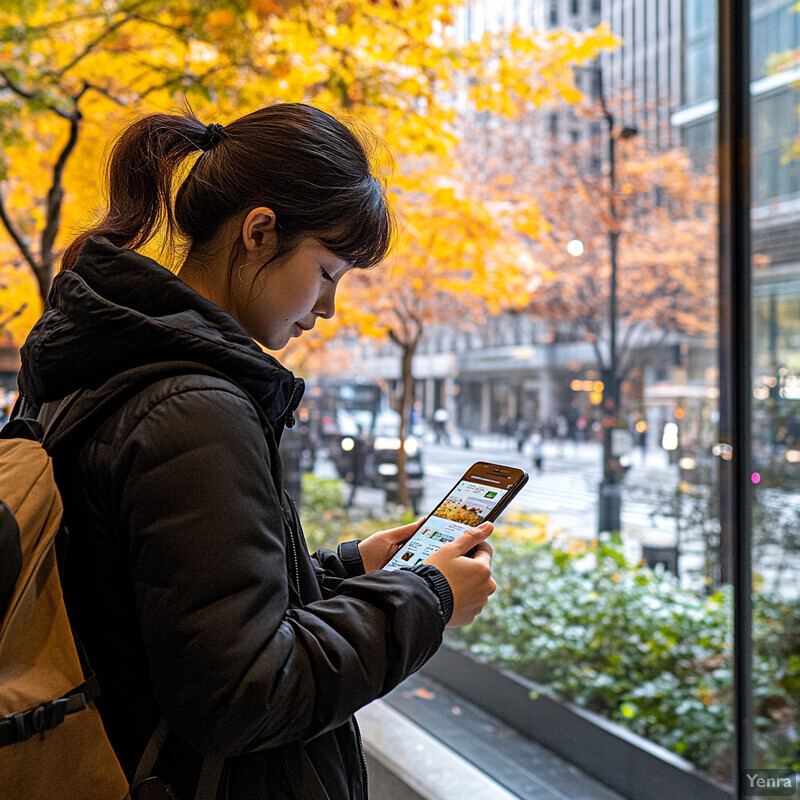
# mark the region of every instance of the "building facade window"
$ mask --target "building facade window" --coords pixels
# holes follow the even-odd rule
[[[692,105],[713,98],[716,94],[716,11],[715,4],[706,0],[687,0],[685,7],[685,51],[684,90],[683,105]]]
[[[800,192],[800,162],[789,157],[789,148],[799,134],[797,106],[800,98],[796,90],[788,87],[772,94],[754,99],[752,123],[753,147],[753,200],[758,204],[762,205],[774,199],[795,196]]]
[[[752,0],[751,73],[753,80],[768,75],[771,59],[775,54],[795,49],[800,45],[800,14],[793,10],[797,3],[792,0]]]
[[[704,167],[712,165],[716,159],[716,116],[711,116],[686,125],[682,130],[683,144],[687,149],[694,165],[698,167]]]

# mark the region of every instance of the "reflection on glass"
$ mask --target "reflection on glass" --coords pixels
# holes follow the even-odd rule
[[[800,297],[800,265],[797,242],[800,214],[796,208],[800,192],[800,163],[797,149],[799,96],[794,73],[798,59],[800,15],[792,10],[793,3],[755,3],[752,25],[754,77],[771,81],[772,90],[753,96],[753,297],[753,534],[753,616],[755,725],[754,730],[755,767],[800,769],[800,537]]]

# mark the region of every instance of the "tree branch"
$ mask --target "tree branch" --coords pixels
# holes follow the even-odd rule
[[[66,73],[72,69],[91,53],[96,47],[117,30],[133,18],[127,15],[118,21],[113,23],[96,37],[87,43],[81,52],[75,55],[72,59],[53,76],[58,80],[62,79]]]
[[[4,71],[0,71],[0,78],[2,78],[6,87],[15,94],[27,100],[35,100],[43,97],[42,92],[28,92],[18,85]],[[62,111],[58,106],[51,101],[47,101],[45,106],[50,108],[53,112],[65,119],[70,119],[69,112]]]
[[[8,214],[4,199],[0,191],[0,217],[4,226],[20,251],[23,257],[35,274],[37,273],[38,264],[35,257],[30,249],[21,233],[16,227]]]
[[[0,331],[4,329],[9,323],[21,315],[27,309],[28,303],[26,302],[19,307],[14,311],[9,314],[5,319],[0,320]]]
[[[60,219],[64,193],[63,188],[63,175],[67,160],[75,148],[78,139],[80,122],[83,117],[77,106],[79,101],[89,86],[85,83],[84,86],[74,99],[75,109],[70,121],[70,129],[67,141],[53,167],[51,185],[49,189],[45,206],[45,224],[41,237],[41,261],[37,275],[43,301],[48,291],[52,275],[52,267],[54,260],[53,248],[60,224]]]

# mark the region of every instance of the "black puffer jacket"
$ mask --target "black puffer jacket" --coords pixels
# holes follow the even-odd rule
[[[35,405],[59,398],[82,386],[92,387],[80,401],[87,410],[110,400],[124,383],[132,396],[73,451],[66,451],[55,459],[70,533],[65,580],[68,609],[101,683],[100,711],[124,768],[130,777],[157,721],[164,714],[172,732],[155,770],[185,799],[192,798],[203,753],[227,756],[219,798],[317,798],[320,783],[332,800],[366,797],[366,775],[353,713],[419,668],[437,650],[453,599],[445,578],[432,567],[364,574],[355,547],[308,555],[298,521],[282,490],[278,446],[281,431],[302,393],[302,383],[253,343],[231,317],[153,261],[95,238],[85,245],[73,270],[57,275],[46,309],[24,346],[20,388]],[[183,371],[163,378],[153,363],[195,361],[218,370],[225,378]]]

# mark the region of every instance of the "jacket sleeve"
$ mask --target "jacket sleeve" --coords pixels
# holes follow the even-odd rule
[[[336,553],[325,549],[318,550],[312,557],[315,563],[314,567],[323,596],[334,594],[342,579],[366,574],[358,548],[360,540],[354,540],[339,544]],[[454,608],[454,599],[451,587],[445,576],[435,567],[422,564],[409,569],[422,576],[439,599],[440,609],[445,624],[450,621]],[[410,568],[402,567],[403,571]]]
[[[337,725],[420,667],[440,646],[444,622],[439,598],[424,575],[407,570],[374,573],[341,580],[326,598],[297,608],[288,576],[293,555],[288,553],[281,505],[270,471],[264,436],[251,403],[235,391],[214,388],[171,394],[154,404],[125,439],[114,464],[120,502],[120,524],[126,536],[137,613],[154,694],[173,730],[200,751],[228,756],[298,740],[308,740]]]

